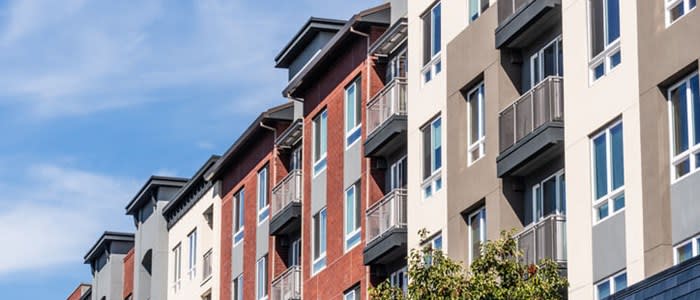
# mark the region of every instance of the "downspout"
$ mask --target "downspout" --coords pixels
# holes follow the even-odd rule
[[[272,171],[272,175],[271,178],[274,178],[276,184],[277,179],[277,175],[276,160],[278,159],[278,155],[277,146],[273,144],[273,150],[272,148],[273,153],[273,157],[270,163],[270,167]],[[262,120],[259,124],[261,128],[267,129],[273,132],[273,141],[276,141],[277,135],[277,129],[273,127],[266,125]],[[271,181],[269,177],[268,180],[268,184],[272,182]]]

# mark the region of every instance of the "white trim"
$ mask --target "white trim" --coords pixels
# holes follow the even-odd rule
[[[325,108],[317,114],[312,120],[312,159],[313,163],[312,168],[313,168],[312,172],[313,178],[314,178],[323,172],[327,167],[327,155],[328,151],[327,147],[328,143],[327,112],[327,108]],[[318,138],[318,134],[316,131],[316,122],[322,120],[320,119],[325,119],[326,134],[325,143],[326,141],[325,150],[316,160],[316,142]],[[326,164],[322,168],[317,170],[317,167],[321,164]]]
[[[360,244],[362,240],[360,235],[361,229],[361,219],[359,224],[355,224],[356,228],[352,232],[348,232],[347,224],[348,208],[348,192],[353,189],[354,205],[360,209],[354,212],[353,216],[356,220],[361,215],[361,195],[357,193],[361,191],[358,187],[361,183],[358,181],[346,189],[344,193],[344,208],[343,227],[344,241],[343,245],[345,254]],[[348,244],[349,240],[354,239],[352,238],[357,238],[357,241],[353,244]],[[355,223],[354,219],[352,223]]]
[[[700,251],[700,235],[696,235],[694,236],[689,238],[676,245],[673,247],[673,251],[674,265],[675,265],[679,264],[678,249],[689,244],[691,244],[691,257],[688,259],[698,256],[698,255]]]
[[[698,163],[696,158],[696,154],[700,154],[700,142],[695,140],[695,134],[696,126],[700,126],[700,124],[694,124],[694,107],[692,91],[690,85],[691,79],[697,76],[700,85],[700,76],[698,72],[694,72],[686,76],[667,89],[666,93],[668,105],[670,145],[670,167],[671,185],[699,171],[700,169],[696,167]],[[675,156],[675,148],[674,113],[673,115],[674,108],[671,96],[672,91],[679,89],[682,84],[686,84],[686,106],[687,110],[686,114],[687,130],[687,135],[688,149]],[[687,160],[690,168],[687,173],[681,176],[676,178],[676,166]]]
[[[311,250],[312,254],[311,275],[313,276],[317,274],[323,270],[327,267],[327,261],[317,270],[315,270],[315,265],[320,262],[326,260],[327,252],[327,207],[324,207],[312,216],[312,228],[311,232],[312,248]],[[326,236],[319,234],[319,241],[315,240],[315,235],[316,227],[315,229],[316,218],[320,218],[322,212],[325,212],[324,223],[325,230]],[[316,255],[315,251],[317,241],[319,244],[321,241],[320,239],[325,239],[324,245],[324,249],[319,253],[317,258],[314,258]]]
[[[485,88],[483,80],[473,88],[466,94],[467,96],[467,141],[468,145],[467,149],[468,165],[469,167],[486,155],[485,148],[486,131],[485,128]],[[469,97],[474,93],[476,93],[477,109],[479,110],[477,116],[477,129],[479,138],[474,141],[473,143],[469,144],[472,140],[472,121],[471,119],[472,115],[471,108],[472,106],[470,102],[474,100]],[[475,150],[479,150],[479,155],[475,160],[471,153]]]
[[[614,295],[616,292],[616,287],[615,278],[616,278],[622,275],[627,275],[625,270],[621,270],[623,271],[618,272],[603,279],[595,283],[593,292],[594,294],[594,299],[599,300],[600,300],[600,296],[598,293],[598,286],[604,283],[609,283],[610,294],[608,295],[610,296]],[[629,286],[627,277],[624,285]]]
[[[257,220],[257,224],[260,225],[270,218],[270,193],[269,188],[270,184],[269,168],[267,163],[265,166],[258,170],[257,174],[256,193]],[[265,200],[265,207],[260,207],[261,194],[261,189],[260,180],[263,173],[265,178],[265,188],[264,192]],[[267,214],[265,217],[261,219],[261,215],[265,215],[263,214]]]
[[[541,193],[543,184],[548,181],[554,178],[555,180],[555,214],[563,214],[566,212],[559,205],[561,202],[561,197],[562,193],[561,188],[561,183],[563,176],[564,178],[565,170],[561,169],[555,172],[551,175],[545,178],[536,184],[532,188],[532,220],[534,224],[548,217],[544,215],[544,211],[542,211],[542,216],[539,217],[537,207],[544,207],[544,198],[539,198],[540,194],[536,193],[536,188]]]
[[[611,66],[611,57],[618,53],[621,55],[621,46],[622,28],[621,15],[618,15],[618,21],[620,24],[619,35],[615,40],[608,42],[608,34],[609,29],[607,12],[608,0],[603,0],[602,15],[604,24],[603,25],[603,37],[604,49],[592,58],[591,46],[593,42],[592,36],[593,34],[593,25],[591,21],[591,0],[587,0],[587,7],[588,39],[589,65],[589,86],[592,86],[596,82],[606,76],[620,64],[622,63],[622,57],[616,66]],[[595,79],[595,68],[602,64],[604,64],[604,72],[599,78]],[[622,14],[622,10],[618,8],[618,13]]]
[[[476,258],[472,256],[475,249],[472,249],[474,239],[471,228],[472,222],[472,217],[477,216],[479,224],[479,239],[482,246],[486,241],[486,210],[484,205],[469,215],[467,219],[468,233],[468,261],[470,265]],[[482,247],[478,250],[482,253]]]
[[[557,73],[555,76],[560,76],[563,74],[559,74],[559,69],[560,65],[564,62],[559,60],[559,55],[560,47],[562,41],[562,37],[560,34],[551,41],[542,47],[530,57],[530,85],[531,89],[551,75],[545,76],[544,73],[544,63],[542,59],[545,49],[553,45],[554,45],[555,69]],[[533,59],[538,58],[537,68],[538,72],[538,78],[535,78],[534,73],[534,66]]]
[[[690,7],[690,0],[666,0],[664,5],[665,15],[666,29],[684,17],[693,10],[697,7],[697,2],[694,7]],[[683,5],[684,13],[675,20],[671,20],[671,9],[677,6],[680,2]]]
[[[612,191],[613,172],[612,167],[613,163],[612,158],[612,146],[611,129],[623,124],[621,119],[608,125],[601,131],[590,138],[591,184],[592,207],[593,211],[592,217],[593,225],[594,226],[625,210],[628,201],[625,197],[625,205],[617,211],[614,210],[614,200],[622,195],[624,198],[625,187],[625,183]],[[598,199],[596,193],[597,186],[596,173],[595,140],[601,136],[605,136],[606,166],[606,194]],[[608,214],[604,217],[598,220],[598,208],[606,204],[608,205]],[[624,126],[622,127],[623,149],[623,163],[624,161]],[[623,181],[624,179],[624,164],[623,166]]]
[[[356,144],[362,138],[361,131],[356,139],[349,143],[348,144],[348,139],[359,132],[362,126],[362,115],[361,82],[362,76],[358,75],[351,83],[344,88],[344,134],[344,144],[346,150]],[[351,87],[354,91],[354,97],[352,109],[355,111],[353,117],[356,119],[351,122],[356,126],[347,129],[348,117],[348,112],[350,107],[348,104],[348,91]],[[357,120],[358,114],[359,116],[359,120]]]
[[[258,259],[256,262],[256,289],[255,291],[256,295],[256,299],[261,300],[268,299],[269,293],[268,287],[269,281],[268,267],[267,254]],[[260,295],[259,292],[261,286],[259,281],[260,277],[260,262],[264,262],[265,283],[263,287],[264,291],[265,291],[265,295]]]

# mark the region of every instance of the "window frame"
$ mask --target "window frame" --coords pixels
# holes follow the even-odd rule
[[[313,176],[315,177],[324,171],[327,167],[327,156],[328,148],[327,150],[328,138],[327,120],[328,116],[327,109],[325,108],[317,114],[312,120],[312,137],[313,135],[312,143],[313,141],[312,150],[313,154],[312,156],[314,161],[313,164]],[[325,145],[320,139],[320,134],[316,128],[318,123],[319,128],[322,134],[325,134]],[[316,143],[319,143],[319,147],[322,152],[317,154]]]
[[[485,126],[485,89],[484,82],[482,81],[466,93],[467,102],[467,138],[468,145],[467,149],[468,163],[469,167],[486,155],[485,148],[486,131]],[[471,101],[475,100],[470,97],[474,94],[476,95],[477,107],[478,111],[476,124],[477,128],[478,139],[474,139],[472,136],[473,119],[472,121],[472,108]],[[477,149],[479,154],[475,159],[472,154]]]
[[[473,16],[471,10],[472,12],[472,0],[468,0],[470,1],[467,1],[467,15],[468,23],[470,23],[474,22],[480,18],[481,16],[490,6],[489,0],[475,0],[477,3],[478,7],[476,11],[476,16]],[[486,2],[486,6],[484,6],[484,1]]]
[[[626,270],[621,270],[623,271],[618,272],[607,277],[599,281],[594,284],[594,299],[601,300],[598,288],[601,285],[607,283],[609,284],[610,294],[609,293],[608,298],[621,290],[617,290],[617,284],[615,279],[621,276],[625,275],[625,286],[623,289],[629,286],[627,280],[627,274]]]
[[[565,185],[565,169],[560,169],[560,170],[547,177],[532,187],[532,220],[534,225],[545,219],[550,215],[544,215],[544,197],[539,197],[542,190],[542,186],[551,179],[555,180],[556,193],[555,194],[555,209],[554,214],[561,215],[565,215],[566,211],[565,207],[561,207],[560,204],[565,204],[565,200],[560,197],[564,195],[565,198],[565,191],[563,195],[560,186],[563,181]],[[542,207],[542,214],[540,217],[537,207]]]
[[[473,257],[474,249],[472,248],[474,239],[471,228],[472,224],[472,218],[476,216],[479,223],[479,238],[481,242],[479,252],[481,252],[483,248],[482,247],[486,240],[486,228],[487,224],[486,217],[486,210],[485,206],[482,206],[470,214],[469,214],[467,219],[468,233],[468,263],[470,264],[477,258]]]
[[[269,299],[268,298],[269,293],[268,288],[269,277],[268,274],[268,269],[267,254],[258,259],[256,262],[256,299],[261,300]],[[260,280],[264,281],[262,286]],[[261,263],[263,265],[261,270]],[[263,273],[261,278],[261,271]],[[260,294],[263,293],[263,295]]]
[[[350,84],[345,87],[344,92],[344,111],[345,145],[345,149],[348,149],[357,143],[361,139],[362,117],[362,101],[361,99],[362,95],[361,91],[362,83],[362,78],[359,74]],[[349,110],[351,107],[355,110],[353,116],[354,120],[353,121],[354,125],[352,128],[348,128],[350,118],[349,114]],[[349,99],[348,94],[350,89],[354,90],[354,100]],[[349,101],[353,101],[353,106],[349,105]]]
[[[270,207],[269,178],[269,165],[267,164],[257,171],[257,178],[256,191],[257,197],[256,198],[257,208],[257,220],[259,226],[261,224],[269,218]],[[265,178],[264,179],[264,187],[261,183],[261,177]],[[265,204],[262,207],[261,204]]]
[[[326,268],[327,244],[327,208],[325,207],[320,210],[313,216],[312,233],[312,239],[313,243],[312,248],[312,276],[319,273]],[[319,240],[317,242],[316,237],[316,233],[317,229],[319,232],[318,236]],[[317,244],[319,249],[319,253],[316,253]],[[316,228],[317,224],[319,228]]]
[[[428,61],[423,63],[423,66],[421,70],[422,78],[421,82],[425,84],[431,81],[442,71],[441,57],[442,51],[442,12],[441,1],[437,1],[430,6],[421,16],[421,20],[424,24],[423,25],[425,28],[426,17],[430,16],[430,32],[429,51],[428,55],[423,54],[425,61],[425,58],[429,57]],[[437,8],[440,16],[439,23],[440,27],[436,29],[435,14]],[[423,51],[425,51],[426,38],[424,29],[423,36]],[[436,42],[436,34],[439,40]],[[436,50],[436,45],[438,49]]]
[[[407,155],[403,156],[390,165],[389,170],[390,183],[389,184],[391,192],[395,190],[405,188],[407,184],[407,167],[408,169],[407,160]]]
[[[593,204],[592,206],[593,212],[592,217],[594,226],[625,210],[626,206],[624,172],[624,128],[622,119],[621,118],[607,125],[597,133],[590,137],[591,165],[591,192]],[[623,182],[621,186],[612,190],[613,170],[612,147],[612,137],[611,130],[617,126],[621,126],[622,133],[622,143],[623,147],[622,151],[623,159],[622,169],[623,175]],[[602,136],[605,136],[606,166],[606,194],[597,199],[596,193],[597,189],[596,184],[597,175],[595,149],[595,140]],[[600,218],[598,209],[606,204],[608,211],[606,217]],[[614,210],[614,202],[622,196],[624,202],[622,208]]]
[[[542,47],[532,55],[530,57],[530,90],[531,90],[548,77],[551,76],[563,76],[563,74],[560,74],[560,70],[563,70],[563,61],[560,61],[559,56],[559,52],[563,50],[563,43],[562,36],[560,35],[555,38]],[[544,76],[544,63],[542,59],[544,54],[544,50],[550,47],[550,46],[554,46],[555,60],[555,67],[557,74],[555,75]],[[533,67],[537,67],[537,74],[535,74],[535,68]],[[537,58],[537,63],[533,62]]]
[[[408,268],[409,267],[405,266],[393,272],[389,276],[389,283],[391,287],[397,288],[401,290],[404,296],[408,294]],[[398,282],[400,279],[402,282]]]
[[[244,293],[243,284],[243,274],[241,274],[235,278],[234,279],[232,283],[233,284],[232,295],[233,299],[236,300],[243,300],[243,291]]]
[[[694,110],[700,108],[696,108],[693,102],[694,99],[692,94],[691,83],[692,79],[697,77],[699,90],[697,95],[700,95],[700,72],[695,71],[679,80],[666,90],[666,95],[668,103],[670,148],[670,167],[671,185],[697,172],[700,168],[697,155],[700,155],[700,141],[695,141],[696,129],[700,131],[700,124],[695,124],[694,119]],[[672,92],[680,88],[684,84],[686,84],[686,109],[687,135],[688,149],[678,154],[674,154],[676,150],[675,147],[676,140],[674,127],[676,119],[674,116],[674,104],[672,100]],[[677,176],[677,166],[683,163],[684,161],[688,161],[689,167],[688,172],[680,176]],[[697,100],[700,104],[700,99]]]
[[[432,119],[425,125],[421,127],[421,159],[425,159],[425,134],[430,133],[430,174],[425,174],[425,161],[421,161],[422,173],[421,190],[422,199],[425,200],[431,198],[436,193],[441,190],[443,185],[442,178],[443,153],[442,123],[441,114]],[[437,161],[435,155],[436,150],[434,146],[436,138],[436,132],[439,132],[440,142],[440,164],[438,168]],[[435,124],[439,124],[439,129],[436,131]]]
[[[621,44],[622,29],[621,16],[622,9],[619,8],[619,0],[603,0],[602,17],[603,15],[603,40],[604,46],[600,53],[594,54],[592,50],[594,25],[592,21],[592,0],[587,0],[587,6],[588,28],[589,32],[588,36],[589,42],[588,49],[589,53],[589,85],[593,84],[606,76],[615,69],[622,63]],[[619,35],[614,41],[608,41],[609,34],[608,5],[609,1],[618,1],[618,11],[619,15],[617,17],[619,25]],[[596,76],[596,69],[601,66],[603,66],[603,71],[600,76]],[[616,63],[613,62],[613,57],[618,56],[619,54],[619,61]]]
[[[695,6],[690,7],[690,0],[664,0],[664,7],[665,15],[666,29],[684,17],[693,10],[697,7],[697,0]],[[671,20],[671,10],[676,7],[679,3],[683,5],[683,13],[679,17],[674,20]]]
[[[361,203],[360,182],[358,181],[346,189],[344,195],[344,251],[347,252],[359,245],[361,241]],[[350,228],[348,228],[348,207],[350,199],[348,194],[352,191],[353,196],[354,212],[353,216],[354,218],[353,222],[356,227],[352,231],[348,232]]]
[[[233,245],[234,247],[238,245],[242,242],[244,238],[245,218],[245,188],[240,188],[233,196],[234,219],[233,226],[234,237],[233,238]]]
[[[357,300],[361,299],[360,289],[360,285],[359,284],[347,290],[343,293],[343,300]],[[352,298],[347,298],[350,297]]]
[[[188,276],[190,280],[194,279],[196,277],[197,259],[197,243],[198,235],[197,228],[195,228],[187,235],[189,248],[188,251]]]
[[[700,254],[700,235],[695,235],[673,246],[673,250],[674,266],[688,260],[692,259]],[[682,247],[687,245],[691,243],[691,255],[688,259],[681,261],[679,259],[678,250]]]
[[[173,289],[176,294],[180,290],[181,286],[182,270],[182,243],[177,243],[175,247],[174,246],[172,250],[173,256]]]

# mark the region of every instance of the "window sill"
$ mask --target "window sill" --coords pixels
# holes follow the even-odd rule
[[[361,237],[360,235],[361,231],[358,227],[358,229],[347,235],[346,234],[345,241],[345,247],[344,251],[345,253],[349,252],[356,247],[361,244]]]
[[[611,43],[602,51],[589,61],[589,87],[593,85],[605,77],[606,77],[612,72],[617,69],[622,62],[621,45],[621,39],[619,38]],[[600,76],[596,78],[595,69],[602,65],[603,69],[603,72]],[[620,61],[616,64],[612,66],[612,57],[619,54],[620,56]]]
[[[322,271],[326,268],[326,258],[325,253],[323,256],[315,260],[312,265],[312,273],[311,275],[312,277],[316,275]]]
[[[424,65],[421,71],[421,81],[424,85],[430,82],[438,76],[442,71],[441,52],[436,54],[431,60],[431,61]]]
[[[442,189],[443,184],[442,179],[442,170],[438,169],[429,177],[424,180],[421,184],[421,189],[422,199],[425,200],[429,199]]]

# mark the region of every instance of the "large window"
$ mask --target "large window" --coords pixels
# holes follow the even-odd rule
[[[350,146],[360,138],[361,134],[361,77],[357,77],[350,85],[345,88],[345,141],[346,148]]]
[[[360,224],[361,226],[361,200],[359,188],[359,182],[354,184],[345,191],[345,250],[347,251],[360,243],[361,231]]]
[[[194,279],[196,276],[196,271],[197,249],[197,232],[195,228],[188,236],[189,248],[188,256],[189,268],[188,275],[189,273],[189,279]]]
[[[471,164],[485,155],[485,123],[484,100],[484,87],[483,83],[481,83],[467,93],[468,121],[469,126],[468,133],[468,138],[469,142],[468,149],[468,163]]]
[[[700,93],[698,73],[694,73],[671,87],[668,91],[668,98],[669,102],[671,127],[672,179],[675,181],[697,170],[700,165]]]
[[[258,223],[261,223],[268,218],[269,214],[269,197],[268,192],[269,188],[268,171],[268,167],[266,166],[258,171],[257,178],[257,199],[258,219]]]
[[[489,7],[489,0],[469,0],[469,16],[470,22],[474,21],[479,18],[482,13]]]
[[[620,37],[620,0],[589,0],[590,29],[591,33],[591,58],[590,65],[591,81],[597,80],[621,63],[621,55],[619,39]]]
[[[603,300],[607,299],[612,295],[618,292],[627,287],[627,276],[625,271],[619,273],[609,277],[601,281],[596,284],[595,293],[595,299],[599,300]]]
[[[668,27],[670,25],[692,10],[697,6],[697,0],[665,0],[666,14],[666,21]]]
[[[428,198],[441,189],[442,185],[441,173],[442,159],[441,119],[440,116],[421,129],[423,139],[423,143],[422,147],[423,151],[422,155],[423,173],[423,180],[422,189],[424,198]]]
[[[239,275],[238,277],[234,279],[233,284],[232,291],[232,295],[234,300],[243,300],[243,292],[244,288],[243,279],[243,275]]]
[[[422,16],[423,28],[423,63],[424,67],[422,72],[423,76],[423,82],[428,82],[436,75],[441,72],[441,61],[440,57],[441,47],[441,4],[439,2],[430,8],[426,14]]]
[[[693,257],[697,256],[700,251],[700,236],[696,236],[687,240],[674,247],[674,263],[677,264],[681,263]]]
[[[530,57],[530,67],[531,79],[530,84],[532,88],[549,76],[563,76],[563,49],[561,37],[558,37]]]
[[[181,270],[182,248],[180,244],[179,244],[174,247],[172,251],[173,255],[173,289],[176,293],[180,288],[181,278]]]
[[[565,178],[564,171],[561,170],[533,187],[532,192],[532,222],[536,223],[552,214],[565,215],[566,211],[565,196]]]
[[[407,183],[407,157],[405,156],[391,165],[390,169],[390,182],[389,191],[393,191],[393,190],[401,188],[405,188]]]
[[[268,284],[267,267],[267,256],[263,256],[257,261],[256,268],[256,273],[257,277],[256,284],[257,288],[256,291],[257,299],[267,299],[268,295],[268,287],[267,289]]]
[[[234,209],[234,220],[233,224],[234,240],[234,245],[236,245],[242,241],[244,236],[244,231],[245,209],[245,203],[244,189],[240,189],[233,197]]]
[[[325,110],[313,119],[313,140],[314,146],[313,150],[314,166],[314,175],[315,175],[326,169],[327,143],[327,111]]]
[[[593,173],[593,190],[594,202],[593,206],[594,210],[595,222],[598,222],[621,210],[625,207],[624,181],[623,127],[620,120],[593,137],[591,142],[593,163],[592,167]]]
[[[324,208],[316,214],[313,218],[313,260],[312,273],[316,273],[323,269],[326,265],[326,240],[327,236],[326,229],[327,217],[326,208]]]
[[[486,211],[484,207],[483,207],[469,215],[468,219],[469,235],[469,263],[473,262],[476,259],[481,256],[481,247],[486,241]]]

